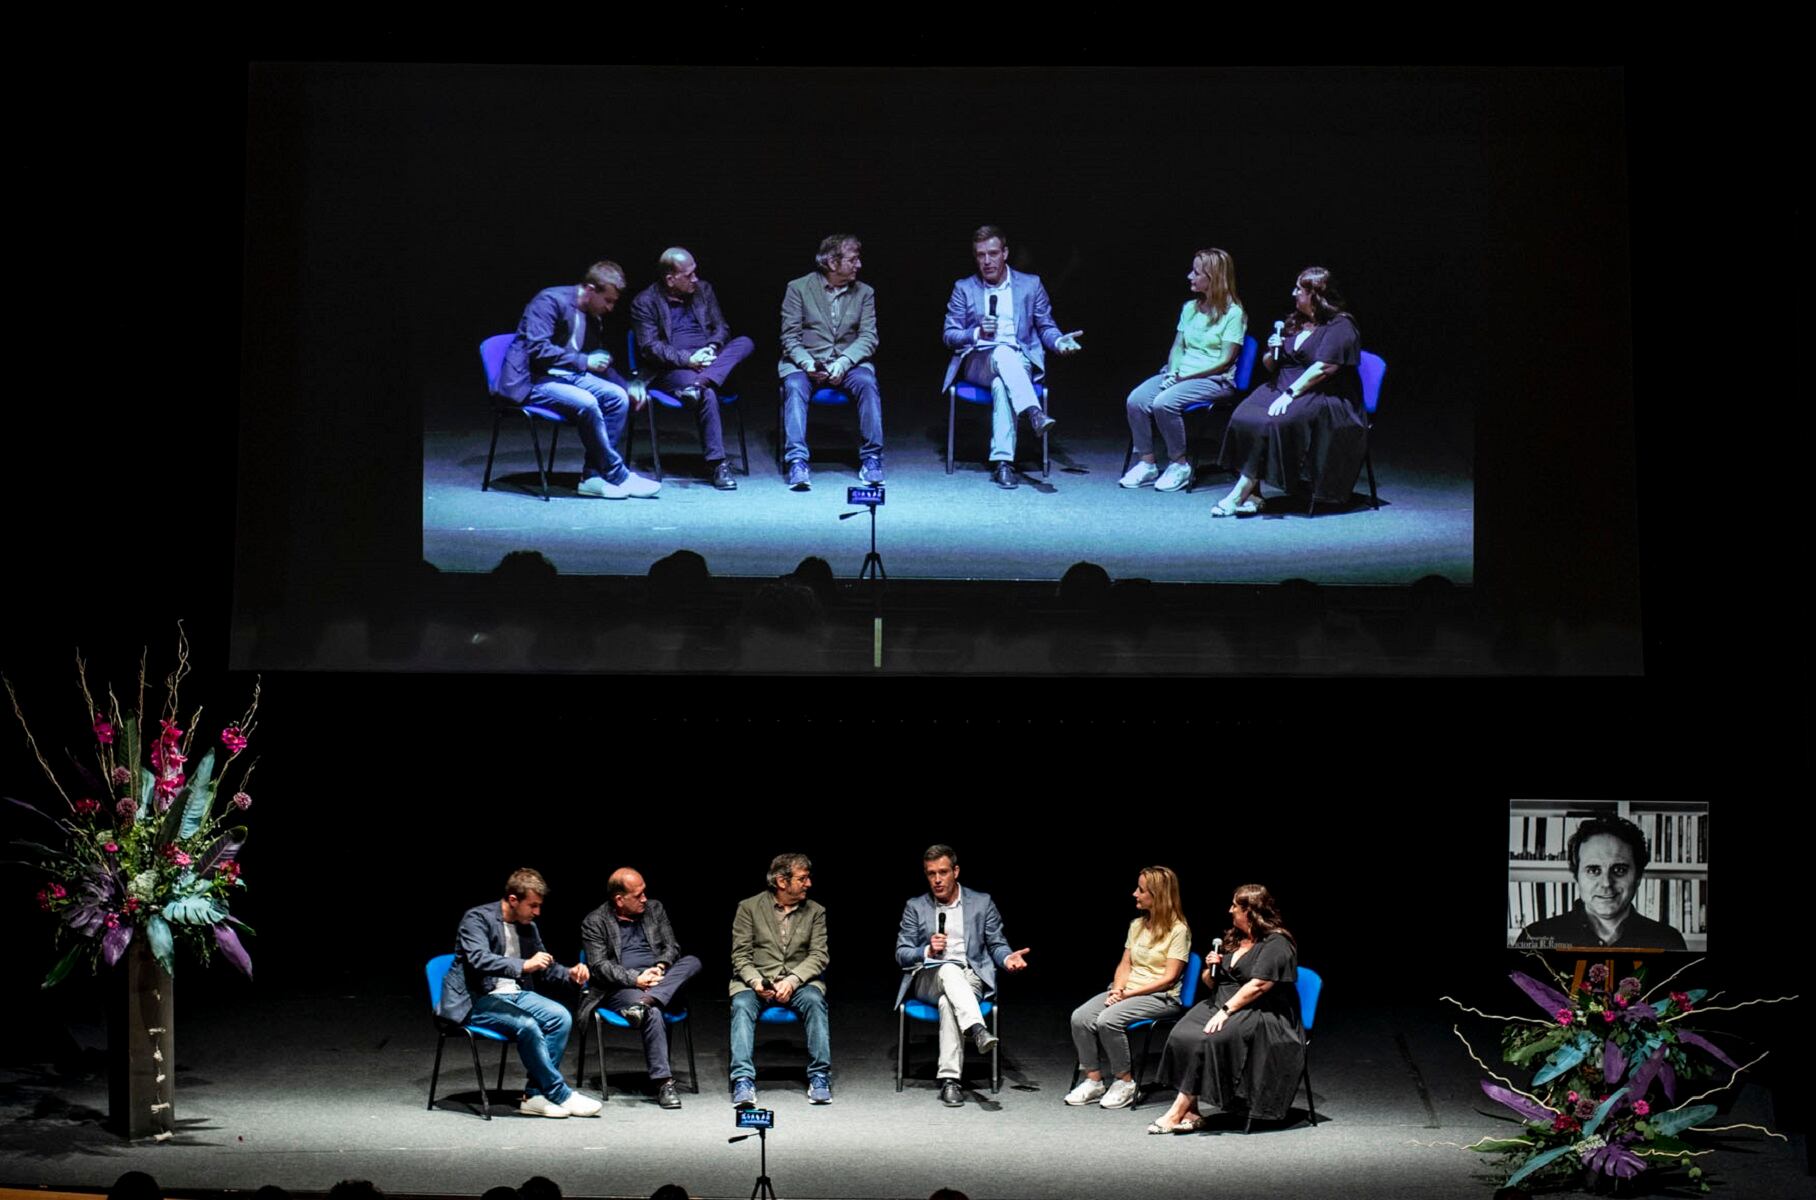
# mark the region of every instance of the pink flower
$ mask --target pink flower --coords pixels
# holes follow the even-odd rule
[[[1630,1002],[1628,996],[1624,994],[1617,994],[1615,997],[1615,1002],[1617,1006],[1624,1009],[1628,1006]]]
[[[230,860],[220,866],[219,871],[227,880],[229,884],[236,884],[243,869],[237,860]]]
[[[98,741],[102,744],[111,744],[114,740],[114,733],[111,724],[105,719],[104,714],[96,713],[93,724],[93,730]]]
[[[173,746],[179,743],[182,737],[181,727],[175,722],[168,719],[160,719],[161,731],[158,738],[158,743]]]
[[[105,913],[104,922],[106,927],[110,929],[118,928],[120,922],[120,918],[118,913],[112,912]]]
[[[135,898],[128,898],[123,905],[123,912],[129,914],[136,913],[141,906],[141,901]]]
[[[51,883],[37,893],[37,899],[41,910],[49,911],[68,895],[66,891],[61,884]]]
[[[126,766],[116,766],[111,773],[111,782],[117,786],[124,786],[130,783],[132,777],[131,772]]]
[[[1643,1117],[1648,1115],[1650,1111],[1650,1107],[1648,1102],[1644,1100],[1639,1100],[1633,1104],[1633,1110],[1636,1116]]]
[[[1670,993],[1671,999],[1678,1004],[1681,1010],[1687,1012],[1692,1010],[1693,1005],[1687,993],[1674,991]]]
[[[109,841],[102,846],[105,853],[112,854],[117,854],[120,848],[117,842]]]
[[[191,856],[179,848],[176,843],[168,843],[160,851],[165,858],[178,867],[186,867],[192,864]]]
[[[1555,1016],[1560,1025],[1568,1026],[1572,1024],[1574,1020],[1574,1014],[1569,1008],[1561,1008],[1556,1011]]]
[[[249,794],[243,791],[237,791],[231,798],[231,803],[242,811],[247,810],[250,806],[252,799]]]
[[[1605,980],[1609,971],[1605,963],[1595,963],[1590,966],[1587,972],[1587,981],[1593,985],[1601,985]]]
[[[1553,1122],[1553,1129],[1557,1132],[1564,1132],[1577,1127],[1577,1121],[1567,1113],[1559,1113]]]
[[[1579,1101],[1579,1094],[1575,1090],[1567,1092],[1566,1099],[1568,1103],[1573,1105]]]
[[[1616,1019],[1616,1014],[1611,1011],[1605,1011],[1601,1014],[1605,1023],[1613,1023]]]
[[[77,814],[84,817],[91,817],[99,811],[101,806],[98,802],[90,798],[84,798],[75,802],[74,809]]]
[[[230,725],[221,732],[221,741],[231,753],[237,754],[244,750],[247,744],[247,739],[237,725]]]

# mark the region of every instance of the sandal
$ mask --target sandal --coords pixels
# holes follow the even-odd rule
[[[1221,518],[1232,517],[1238,514],[1241,506],[1228,506],[1224,500],[1220,500],[1211,508],[1210,515],[1214,518]]]
[[[1189,1114],[1178,1122],[1168,1123],[1163,1116],[1148,1124],[1146,1133],[1154,1135],[1196,1133],[1203,1127],[1203,1119],[1196,1114]]]

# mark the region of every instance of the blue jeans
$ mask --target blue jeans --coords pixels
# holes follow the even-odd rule
[[[880,393],[873,368],[861,363],[848,371],[841,386],[851,395],[856,404],[860,437],[859,458],[881,455],[883,448],[883,428]],[[804,372],[795,371],[782,378],[785,454],[785,461],[807,461],[810,457],[806,436],[808,402],[815,386]]]
[[[592,374],[545,377],[534,385],[524,403],[550,409],[560,414],[577,428],[585,453],[583,479],[601,475],[614,484],[623,482],[630,472],[615,447],[622,437],[629,406],[628,394],[621,386]]]
[[[828,1073],[830,1069],[830,1044],[827,1002],[821,989],[803,984],[792,994],[786,1004],[802,1016],[809,1058],[809,1075]],[[731,997],[730,1076],[733,1080],[756,1078],[753,1059],[755,1029],[758,1015],[764,1004],[754,991],[744,990]]]
[[[563,1103],[572,1094],[559,1069],[571,1028],[572,1016],[563,1005],[533,992],[522,991],[476,997],[466,1023],[477,1028],[488,1029],[510,1037],[516,1044],[530,1081],[525,1091],[531,1095],[542,1094],[555,1104]]]

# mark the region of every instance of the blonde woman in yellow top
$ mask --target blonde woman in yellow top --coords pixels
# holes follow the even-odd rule
[[[1164,865],[1141,869],[1133,896],[1140,914],[1131,922],[1122,955],[1108,989],[1081,1004],[1071,1017],[1071,1031],[1084,1079],[1064,1099],[1068,1105],[1098,1104],[1104,1108],[1127,1108],[1136,1098],[1127,1029],[1136,1020],[1178,1016],[1182,1009],[1179,999],[1192,936],[1183,918],[1177,875]],[[1105,1083],[1105,1068],[1114,1081]]]

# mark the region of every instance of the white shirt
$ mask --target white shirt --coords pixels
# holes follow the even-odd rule
[[[961,889],[951,905],[935,902],[936,916],[935,928],[938,929],[938,917],[942,914],[946,916],[945,927],[947,940],[945,954],[937,957],[943,960],[962,963],[966,961],[965,925]]]
[[[1018,327],[1012,287],[1013,273],[1006,266],[1002,284],[993,287],[986,284],[984,315],[988,315],[990,297],[996,297],[997,335],[994,342],[1019,347],[1017,332]],[[980,344],[985,344],[980,337]]]
[[[522,958],[518,926],[513,922],[505,921],[503,926],[504,932],[504,956],[514,958]],[[516,980],[505,977],[498,977],[492,991],[494,995],[518,992],[522,990]]]

